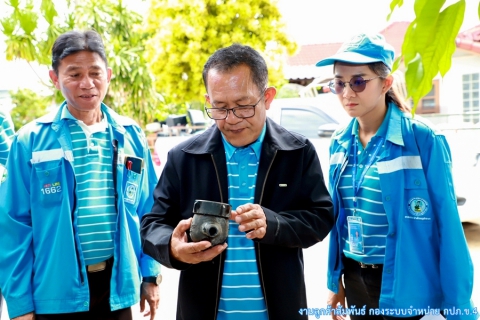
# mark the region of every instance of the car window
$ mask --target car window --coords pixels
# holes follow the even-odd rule
[[[308,110],[294,109],[290,109],[284,108],[281,112],[280,124],[288,130],[291,131],[302,134],[308,138],[318,138],[318,127],[321,125],[334,122],[330,117],[326,115],[322,115]]]

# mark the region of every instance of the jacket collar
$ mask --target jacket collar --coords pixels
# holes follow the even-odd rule
[[[256,158],[260,160],[261,151],[266,131],[266,125],[265,123],[262,130],[260,135],[257,139],[256,141],[255,141],[244,148],[248,148],[254,152]],[[242,149],[245,147],[236,147],[230,144],[222,134],[222,140],[225,150],[227,160],[230,161],[233,156],[238,149]]]
[[[266,121],[267,129],[265,135],[264,142],[271,146],[275,150],[295,150],[304,147],[306,144],[284,128],[277,124],[268,117]],[[182,149],[184,152],[195,154],[202,154],[213,153],[221,148],[223,149],[223,145],[221,133],[217,126],[215,124],[197,137],[192,139],[189,144]]]
[[[402,119],[405,115],[393,102],[388,104],[388,108],[391,108],[387,115],[389,115],[387,131],[386,140],[392,143],[397,145],[404,146],[404,143],[401,123]],[[332,139],[336,140],[343,147],[348,150],[348,146],[351,140],[351,136],[354,124],[357,119],[352,119],[347,126],[338,130],[335,135]]]
[[[215,164],[221,192],[221,197],[223,202],[228,201],[228,185],[227,174],[226,157],[221,133],[217,126],[213,125],[203,133],[189,140],[181,151],[192,154],[210,154]],[[278,150],[294,150],[302,148],[306,146],[305,142],[282,127],[269,118],[266,118],[266,131],[261,151],[261,158],[258,169],[257,186],[264,182],[268,173],[268,169],[275,157]],[[255,203],[262,203],[262,186],[255,189]]]
[[[403,134],[402,129],[402,119],[405,115],[395,104],[391,102],[387,107],[392,108],[388,125],[386,139],[394,144],[401,145],[399,146],[404,146]]]
[[[101,107],[102,111],[105,115],[109,124],[121,133],[125,132],[124,126],[131,126],[137,124],[133,120],[127,117],[122,116],[118,114],[103,103],[101,103]],[[57,110],[51,112],[37,119],[36,122],[40,124],[52,124],[53,130],[58,131],[63,124],[63,120],[62,118],[63,114],[63,110],[68,106],[65,100]]]

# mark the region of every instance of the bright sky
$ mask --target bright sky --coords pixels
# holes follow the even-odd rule
[[[278,0],[279,8],[287,25],[287,32],[300,44],[334,42],[343,42],[353,35],[360,32],[378,32],[394,21],[412,21],[414,17],[413,4],[415,0],[404,0],[404,5],[400,8],[396,8],[390,21],[385,20],[390,11],[389,5],[392,0]],[[21,87],[39,88],[38,79],[29,66],[25,62],[5,64],[4,52],[5,48],[3,36],[0,32],[0,89],[13,89]],[[480,24],[477,12],[478,0],[466,0],[467,4],[466,12],[462,31],[474,26]],[[148,9],[148,1],[126,0],[131,3],[133,8]],[[5,2],[0,0],[0,18],[6,11]],[[43,77],[48,79],[46,71],[41,71]],[[447,0],[448,5],[458,0]]]

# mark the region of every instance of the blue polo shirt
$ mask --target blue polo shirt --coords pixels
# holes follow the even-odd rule
[[[377,161],[384,149],[384,143],[387,135],[388,127],[388,120],[390,119],[391,107],[389,107],[383,122],[375,134],[364,148],[361,143],[358,136],[358,122],[355,120],[352,130],[352,139],[353,143],[357,144],[357,153],[355,156],[353,146],[350,147],[347,166],[341,176],[338,188],[343,201],[343,205],[348,216],[353,216],[354,208],[353,200],[354,196],[352,176],[353,172],[354,157],[356,157],[357,168],[356,181],[361,183],[356,197],[357,205],[355,216],[362,218],[363,254],[350,249],[348,230],[348,223],[345,222],[342,238],[344,245],[344,251],[345,256],[364,263],[373,264],[383,264],[385,253],[386,239],[388,232],[388,222],[383,203],[380,182],[377,165]],[[368,167],[362,182],[360,178],[363,170]],[[372,166],[367,167],[371,157],[374,157]],[[375,153],[377,147],[379,150]]]
[[[115,204],[112,165],[113,158],[107,120],[103,119],[98,123],[88,126],[80,120],[73,117],[65,106],[62,113],[62,119],[68,119],[68,126],[71,136],[76,186],[76,195],[78,211],[78,217],[77,227],[84,260],[86,265],[96,264],[113,256],[114,250],[114,237],[117,227],[117,213]]]
[[[238,230],[238,223],[230,220],[229,225],[228,246],[226,252],[226,257],[217,320],[242,320],[247,318],[251,320],[267,320],[268,316],[264,297],[260,283],[253,240],[245,238],[246,233]],[[262,145],[266,130],[266,124],[263,129],[258,139],[253,143],[245,147],[239,148],[232,146],[222,135],[227,161],[229,203],[234,210],[241,205],[254,202],[256,180]]]

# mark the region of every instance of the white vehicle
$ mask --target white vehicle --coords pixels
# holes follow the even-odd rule
[[[296,98],[274,99],[269,110],[267,111],[267,115],[275,121],[291,131],[299,133],[310,139],[321,137],[330,137],[340,124],[348,122],[351,118],[343,109],[337,97],[332,94],[327,93],[309,98]]]

